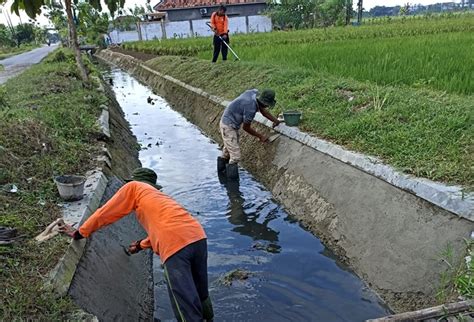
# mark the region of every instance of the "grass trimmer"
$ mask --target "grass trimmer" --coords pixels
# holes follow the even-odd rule
[[[219,34],[219,38],[231,52],[234,55],[235,59],[240,61],[240,59],[233,49],[230,46]],[[214,32],[214,30],[208,21],[207,23],[206,21],[206,25]]]

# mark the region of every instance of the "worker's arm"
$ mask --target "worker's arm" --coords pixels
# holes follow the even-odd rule
[[[251,127],[251,123],[243,123],[243,130],[244,130],[248,133],[258,138],[262,142],[266,142],[268,138],[265,135],[261,134],[255,130]]]
[[[251,104],[247,104],[244,106],[243,117],[243,127],[242,125],[243,130],[252,135],[258,138],[261,142],[265,142],[268,138],[262,134],[261,134],[255,130],[251,127],[251,123],[253,120],[255,116],[256,112],[256,106]]]
[[[140,241],[140,246],[143,250],[144,249],[152,248],[150,238],[147,236],[146,238]]]
[[[265,108],[261,108],[260,111],[261,114],[268,119],[273,122],[273,127],[274,127],[278,126],[281,122],[275,117]]]
[[[224,32],[225,38],[227,38],[227,34],[229,30],[228,27],[228,18],[226,14],[224,21]]]
[[[216,32],[216,24],[215,22],[216,12],[213,12],[211,15],[210,24],[213,31]]]
[[[78,230],[81,236],[85,237],[89,237],[92,233],[101,228],[112,223],[129,214],[133,210],[135,209],[135,203],[136,203],[134,194],[135,188],[134,183],[130,182],[123,186],[105,205],[100,208],[84,222]]]

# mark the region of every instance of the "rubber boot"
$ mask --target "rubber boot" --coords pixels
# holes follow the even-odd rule
[[[238,164],[236,163],[230,163],[232,164],[227,164],[226,171],[228,180],[237,180],[239,179]]]
[[[228,164],[229,160],[230,159],[226,159],[219,156],[217,159],[217,170],[220,174],[221,173],[226,171],[226,165]]]

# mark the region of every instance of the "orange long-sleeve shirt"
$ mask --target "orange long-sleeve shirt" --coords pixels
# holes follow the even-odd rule
[[[88,237],[95,231],[118,220],[127,215],[134,210],[137,218],[149,236],[140,243],[141,248],[152,248],[154,252],[160,256],[163,263],[171,256],[186,246],[192,243],[206,238],[205,232],[199,222],[195,219],[180,205],[170,197],[145,182],[131,181],[123,186],[109,201],[86,220],[79,230],[82,236]]]
[[[226,15],[222,16],[217,16],[217,12],[213,12],[211,16],[211,26],[217,30],[218,35],[228,34],[228,18]]]

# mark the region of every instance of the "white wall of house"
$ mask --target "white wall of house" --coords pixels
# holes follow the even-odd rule
[[[249,33],[258,32],[268,32],[272,31],[272,23],[270,18],[266,16],[260,16],[256,15],[258,16],[250,16],[248,17],[249,21]]]
[[[247,33],[246,18],[247,17],[233,17],[229,18],[229,28],[230,34],[241,33]]]
[[[166,31],[166,35],[168,39],[175,38],[186,38],[192,36],[191,32],[190,23],[189,21],[175,21],[171,22],[166,22],[165,25]]]
[[[147,40],[162,39],[163,35],[162,31],[162,27],[161,23],[157,23],[150,22],[146,23],[141,23],[140,25],[142,36],[142,40]]]
[[[206,24],[210,19],[198,19],[200,20],[164,22],[166,38],[185,38],[193,36],[210,36],[214,35]],[[229,18],[229,29],[231,34],[241,33],[268,32],[272,30],[272,24],[271,19],[265,16],[256,16],[242,16]],[[146,40],[163,39],[162,22],[145,22],[140,24],[142,40]],[[139,40],[139,35],[138,31],[122,31],[113,30],[110,34],[112,43],[119,43]]]
[[[139,36],[137,31],[124,31],[114,30],[109,33],[111,38],[112,43],[119,43],[126,42],[135,41],[139,40]]]
[[[214,34],[206,24],[206,22],[209,22],[209,19],[201,19],[197,20],[192,20],[193,30],[195,36],[211,36]]]

